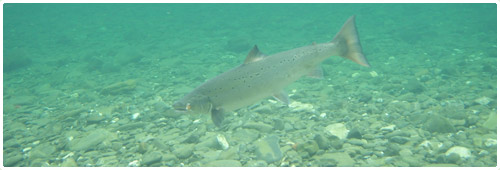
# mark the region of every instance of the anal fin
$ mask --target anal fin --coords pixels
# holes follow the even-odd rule
[[[283,91],[281,91],[278,93],[273,94],[273,97],[279,101],[280,101],[287,105],[287,106],[289,105],[289,101],[288,94]]]

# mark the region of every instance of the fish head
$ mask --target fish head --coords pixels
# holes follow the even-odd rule
[[[206,113],[211,113],[212,107],[213,106],[208,97],[200,95],[188,95],[183,98],[175,102],[172,106],[176,111],[181,112],[187,112]]]

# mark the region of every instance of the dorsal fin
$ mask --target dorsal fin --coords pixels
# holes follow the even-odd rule
[[[254,45],[254,46],[247,56],[244,62],[244,64],[248,64],[249,63],[258,61],[262,59],[264,59],[262,58],[266,56],[265,55],[259,51],[258,47],[256,46],[258,45]]]

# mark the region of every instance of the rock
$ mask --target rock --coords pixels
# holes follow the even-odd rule
[[[319,148],[324,150],[328,150],[328,149],[330,146],[330,144],[327,138],[320,134],[316,134],[314,138],[315,142],[317,143]]]
[[[94,113],[94,114],[89,115],[88,119],[87,117],[87,122],[90,124],[94,123],[98,123],[105,119],[105,117],[103,115]]]
[[[210,167],[240,167],[243,165],[239,162],[241,161],[233,160],[215,160],[217,161],[213,161],[206,164],[203,166]]]
[[[256,108],[252,110],[254,111],[262,114],[268,114],[272,112],[272,109],[270,105],[261,105]]]
[[[220,155],[218,159],[228,160],[232,159],[233,160],[239,160],[240,158],[238,152],[239,154],[238,148],[236,147],[231,147],[233,148],[224,151],[220,153]]]
[[[488,138],[484,143],[485,146],[488,147],[492,147],[496,148],[497,144],[497,140],[495,139]]]
[[[389,141],[392,142],[400,144],[404,144],[409,141],[409,138],[398,136],[394,136],[390,138]]]
[[[342,153],[336,152],[338,153],[326,153],[324,154],[319,157],[320,163],[319,167],[320,166],[331,166],[346,167],[350,167],[354,166],[355,161],[346,153]]]
[[[491,112],[489,115],[488,119],[482,124],[482,128],[483,127],[490,130],[495,130],[496,132],[497,126],[497,113],[495,112]]]
[[[244,128],[253,129],[257,130],[261,132],[265,132],[267,133],[272,132],[273,128],[273,126],[263,123],[257,122],[249,122],[247,123],[243,126]]]
[[[39,159],[35,159],[31,161],[29,161],[29,166],[34,167],[48,167],[49,165],[47,160],[46,159],[38,158]]]
[[[141,163],[145,165],[150,165],[154,163],[159,162],[161,161],[162,155],[159,151],[152,151],[154,152],[150,152],[143,155],[142,161]]]
[[[294,164],[300,163],[302,162],[302,158],[295,150],[291,150],[287,152],[287,159],[292,163],[296,163]]]
[[[430,117],[425,125],[425,127],[429,132],[448,133],[452,133],[456,132],[456,131],[455,127],[451,124],[449,120],[445,118],[435,114],[431,116]]]
[[[380,128],[381,131],[386,131],[390,132],[394,131],[394,130],[396,126],[394,125],[390,125]]]
[[[349,139],[347,142],[354,145],[363,146],[368,143],[365,139],[358,139],[352,138],[354,139]]]
[[[226,139],[224,135],[220,134],[218,134],[216,138],[219,145],[223,150],[227,150],[229,148],[229,144]]]
[[[458,167],[458,165],[454,164],[440,164],[432,163],[434,164],[429,164],[423,166],[425,167]]]
[[[267,162],[268,163],[272,163],[280,160],[284,156],[283,155],[280,149],[279,143],[279,139],[276,135],[272,135],[259,140],[255,142],[257,159],[263,160]]]
[[[265,161],[261,160],[252,160],[248,161],[245,165],[245,167],[267,167],[268,164]]]
[[[211,148],[216,149],[218,149],[219,145],[218,143],[215,135],[207,135],[201,139],[199,140],[203,142],[201,142],[195,145],[195,150],[203,150]]]
[[[166,103],[161,101],[158,101],[154,103],[153,106],[154,110],[159,113],[163,113],[169,109],[170,108]]]
[[[468,148],[460,146],[456,146],[452,147],[445,152],[446,156],[450,156],[449,155],[454,153],[460,156],[460,158],[467,159],[471,157],[471,152]]]
[[[241,129],[237,129],[232,135],[232,140],[236,140],[240,142],[247,143],[249,143],[255,141],[258,137],[259,139],[259,131],[252,129],[247,129],[243,128]]]
[[[361,139],[362,137],[361,133],[357,128],[353,128],[355,129],[350,130],[347,136],[347,139],[355,138],[357,139]]]
[[[314,113],[315,111],[315,110],[312,104],[306,103],[302,103],[297,101],[293,101],[289,104],[289,108],[291,108],[291,111],[294,112],[305,112]]]
[[[474,100],[474,102],[479,104],[482,105],[488,105],[491,101],[491,99],[487,97],[484,97],[484,96],[480,98]]]
[[[173,151],[173,152],[178,159],[185,159],[191,156],[193,152],[194,148],[194,144],[180,144],[176,146],[176,147]]]
[[[459,155],[455,153],[452,153],[446,156],[446,162],[451,163],[458,163],[456,162],[460,161],[461,158],[460,155]]]
[[[401,148],[398,144],[392,143],[388,143],[387,146],[384,151],[384,155],[389,156],[393,156],[398,155],[400,150],[401,150]]]
[[[107,156],[99,158],[95,164],[96,166],[105,167],[110,167],[117,166],[119,164],[118,161],[117,156],[113,155],[109,155],[111,156]]]
[[[315,156],[313,157],[316,163],[319,167],[336,167],[338,163],[336,159],[334,158],[333,153],[327,153],[320,156]]]
[[[72,143],[71,144],[69,148],[74,151],[86,151],[92,149],[93,149],[99,144],[105,140],[110,137],[114,137],[114,134],[111,133],[103,129],[97,129],[93,131],[89,133],[90,134]]]
[[[319,149],[319,148],[318,144],[314,141],[307,141],[307,142],[299,144],[297,147],[297,151],[302,157],[303,158],[307,158],[313,156]]]
[[[408,149],[402,149],[399,153],[400,156],[405,157],[409,157],[413,155],[412,151]]]
[[[329,135],[334,136],[342,140],[346,138],[349,132],[343,123],[337,123],[329,125],[325,128],[325,130]]]
[[[105,87],[101,90],[101,93],[104,94],[109,94],[113,95],[125,93],[132,91],[136,88],[137,84],[137,80],[135,79],[130,79],[122,82],[118,82]]]
[[[283,130],[284,128],[284,123],[282,119],[273,119],[273,125],[274,129],[279,130]]]
[[[300,121],[298,122],[297,122],[293,124],[294,128],[298,130],[302,129],[306,129],[307,127],[305,123]]]
[[[70,158],[65,159],[61,165],[59,166],[64,167],[76,167],[78,166],[76,162],[73,158],[70,157]]]
[[[136,122],[134,123],[128,123],[120,126],[116,128],[116,130],[123,131],[131,130],[144,127],[149,124],[145,122]]]
[[[4,166],[6,167],[10,167],[16,165],[19,161],[23,160],[23,155],[21,154],[10,154],[12,155],[7,155],[9,156],[3,155],[5,156],[4,159]]]
[[[423,85],[416,79],[410,79],[406,85],[407,86],[405,86],[407,90],[415,94],[417,94],[422,93],[425,89]]]

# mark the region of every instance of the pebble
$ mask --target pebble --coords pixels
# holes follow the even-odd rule
[[[154,152],[150,152],[143,155],[142,162],[145,165],[150,165],[157,162],[161,161],[162,155],[159,151],[152,151]]]
[[[231,140],[236,140],[243,143],[249,143],[254,141],[258,139],[260,132],[254,129],[250,129],[242,128],[243,129],[238,129],[234,132],[233,132]]]
[[[354,145],[362,146],[368,143],[367,140],[363,139],[349,139],[347,142]]]
[[[485,146],[488,147],[495,147],[496,149],[497,144],[497,140],[495,139],[488,138],[484,143]]]
[[[330,144],[327,138],[320,134],[316,134],[314,137],[315,142],[317,143],[320,149],[327,150],[330,146]]]
[[[348,134],[347,137],[349,139],[353,138],[360,139],[362,138],[361,132],[356,128],[352,129],[351,129]]]
[[[16,155],[8,155],[10,156],[3,155],[5,156],[4,159],[4,166],[9,167],[16,165],[19,161],[23,160],[23,155],[19,154],[14,154]]]
[[[194,146],[194,144],[181,144],[177,146],[176,147],[173,151],[173,152],[178,159],[185,159],[189,157],[193,154]]]
[[[460,156],[461,158],[466,159],[470,158],[471,156],[471,152],[468,148],[460,146],[455,146],[453,147],[452,147],[445,152],[446,156],[448,156],[453,153],[454,153]]]
[[[350,154],[338,152],[336,153],[326,153],[322,155],[321,154],[320,160],[323,160],[321,166],[331,166],[346,167],[350,167],[354,166],[355,162],[349,155]],[[334,166],[334,162],[336,162],[336,163]]]
[[[284,156],[283,155],[280,149],[279,143],[279,139],[276,135],[272,135],[259,140],[255,142],[257,159],[263,160],[267,162],[268,163],[272,163],[280,160]]]
[[[408,157],[413,155],[412,151],[408,149],[402,149],[399,153],[399,155],[404,157]]]
[[[301,158],[306,158],[311,157],[316,154],[317,151],[318,153],[319,148],[318,144],[314,141],[307,141],[307,142],[299,144],[297,147],[297,152],[303,157]]]
[[[252,160],[248,161],[245,165],[247,167],[267,167],[268,164],[265,161],[261,160]]]
[[[475,102],[482,105],[488,105],[490,103],[491,99],[487,97],[480,97],[482,98],[478,98],[473,101]]]
[[[339,137],[337,138],[341,139],[341,140],[346,138],[349,132],[343,123],[337,123],[329,125],[325,128],[325,130],[329,135]]]
[[[219,145],[223,150],[227,150],[229,148],[229,144],[224,136],[225,135],[219,134],[217,136],[217,141]]]
[[[390,132],[394,131],[394,130],[396,126],[397,125],[390,125],[380,128],[381,131],[386,131]]]
[[[397,136],[393,136],[395,137],[391,137],[389,140],[389,141],[400,144],[404,144],[408,142],[409,140],[409,138],[405,137]]]
[[[258,130],[258,131],[267,133],[272,132],[273,128],[274,127],[268,124],[257,122],[249,122],[247,123],[243,126],[245,128]]]
[[[215,160],[217,161],[213,161],[206,164],[203,166],[210,167],[240,167],[243,165],[239,162],[241,161],[233,160]]]
[[[73,145],[70,145],[70,150],[75,151],[86,151],[94,148],[110,136],[112,136],[111,133],[103,129],[96,129],[75,143],[70,143]]]
[[[61,167],[76,167],[78,166],[76,162],[73,158],[67,158],[69,159],[65,159],[61,165]]]

